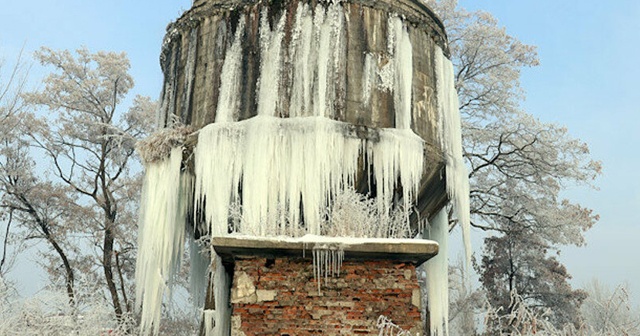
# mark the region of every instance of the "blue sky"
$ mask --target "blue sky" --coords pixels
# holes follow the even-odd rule
[[[558,123],[567,127],[571,135],[589,143],[593,158],[603,162],[603,174],[595,183],[599,190],[571,186],[564,196],[588,206],[601,216],[599,223],[586,234],[587,247],[565,247],[560,257],[574,276],[574,284],[581,285],[595,277],[613,286],[626,280],[631,285],[635,304],[640,303],[640,263],[636,260],[640,254],[635,247],[640,237],[640,182],[636,172],[640,162],[640,108],[637,101],[640,75],[637,58],[640,53],[640,2],[633,0],[602,1],[512,0],[464,0],[459,3],[469,10],[485,10],[493,14],[509,33],[525,43],[538,46],[541,66],[522,72],[522,86],[527,93],[523,108],[543,121]]]
[[[640,262],[634,260],[640,255],[634,247],[640,237],[640,180],[635,172],[640,163],[638,146],[640,142],[640,109],[636,98],[640,73],[636,58],[640,51],[640,3],[636,0],[596,1],[520,0],[461,0],[459,4],[470,10],[482,9],[491,12],[510,33],[525,43],[537,45],[541,61],[541,66],[523,72],[522,84],[528,95],[523,105],[526,110],[546,122],[554,122],[567,126],[571,134],[589,144],[594,158],[603,161],[604,173],[596,182],[599,190],[571,186],[564,196],[592,208],[601,216],[601,220],[587,235],[588,245],[582,248],[564,247],[561,257],[574,277],[574,284],[580,285],[596,277],[611,285],[626,281],[630,282],[637,304],[640,293]],[[0,12],[0,56],[11,62],[23,46],[28,57],[42,45],[57,49],[75,49],[83,45],[92,50],[125,51],[129,55],[136,84],[135,93],[158,97],[162,80],[158,60],[161,42],[167,24],[190,6],[191,0],[159,0],[153,1],[97,0],[93,1],[67,0],[54,1],[31,0],[27,1],[5,1]],[[14,271],[14,278],[21,278],[33,265],[26,262]],[[35,63],[32,72],[34,76],[42,75],[42,69]],[[478,249],[482,240],[475,239]],[[23,288],[28,293],[34,288]]]
[[[43,45],[55,49],[76,49],[84,45],[90,50],[124,51],[128,54],[131,64],[130,72],[134,78],[136,86],[132,93],[158,98],[161,89],[162,77],[158,60],[163,37],[168,23],[176,18],[192,4],[190,0],[169,1],[165,0],[148,1],[108,0],[87,1],[73,0],[50,1],[46,0],[35,0],[31,1],[4,1],[0,10],[0,58],[5,60],[9,64],[14,61],[22,48],[24,56],[30,62],[32,53]],[[9,275],[23,295],[30,295],[40,290],[47,282],[45,273],[39,270],[34,261],[38,259],[36,251],[32,250],[23,256]],[[33,85],[37,85],[37,80],[48,72],[33,60],[31,72]]]
[[[41,46],[47,46],[54,49],[75,49],[85,45],[89,50],[126,51],[131,62],[131,73],[136,81],[136,93],[155,97],[159,95],[162,78],[158,61],[160,48],[167,24],[191,6],[191,0],[161,0],[153,1],[101,0],[95,1],[65,0],[57,1],[36,0],[32,1],[5,1],[0,12],[0,56],[10,62],[24,45],[26,54],[30,55]],[[37,73],[41,71],[36,63],[33,72]]]

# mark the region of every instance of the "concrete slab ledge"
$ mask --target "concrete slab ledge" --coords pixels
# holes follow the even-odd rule
[[[344,251],[344,260],[388,260],[414,263],[418,265],[438,254],[438,243],[432,240],[414,239],[384,239],[352,238],[313,236],[306,236],[299,238],[239,236],[227,236],[225,237],[214,237],[211,242],[216,253],[222,257],[224,262],[231,262],[237,258],[255,256],[270,258],[295,257],[302,258],[312,258],[314,249],[340,249]]]

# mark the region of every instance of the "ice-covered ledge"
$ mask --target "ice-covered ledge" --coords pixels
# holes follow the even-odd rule
[[[249,256],[260,256],[269,258],[284,257],[304,257],[311,258],[314,248],[327,249],[339,249],[343,251],[345,260],[390,260],[420,264],[437,255],[438,251],[438,243],[432,240],[416,239],[357,238],[341,237],[330,237],[309,235],[298,238],[277,237],[235,236],[214,237],[211,242],[216,253],[221,256],[224,262],[232,262],[236,257]]]

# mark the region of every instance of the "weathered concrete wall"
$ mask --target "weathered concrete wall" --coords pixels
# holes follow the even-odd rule
[[[310,258],[281,258],[273,259],[242,257],[235,261],[233,285],[231,290],[232,318],[232,335],[378,335],[378,329],[376,325],[379,316],[384,315],[401,328],[415,334],[424,334],[420,313],[420,290],[417,282],[414,265],[389,261],[344,261],[340,276],[321,280],[321,290],[319,294]]]
[[[168,28],[161,59],[161,63],[165,76],[164,99],[167,105],[165,113],[175,113],[185,122],[199,128],[214,121],[219,92],[221,71],[226,51],[229,47],[241,17],[246,19],[243,46],[244,63],[243,74],[240,120],[254,116],[256,112],[256,83],[258,79],[260,63],[259,23],[261,10],[268,5],[272,25],[282,15],[286,14],[286,29],[282,52],[287,54],[297,7],[305,3],[311,4],[312,11],[317,2],[292,0],[255,2],[251,1],[202,1],[196,1],[195,6]],[[339,70],[341,83],[335,86],[335,119],[358,125],[374,127],[394,127],[394,105],[393,98],[389,91],[378,88],[372,90],[371,105],[362,101],[363,69],[365,54],[375,55],[381,65],[390,57],[388,50],[387,18],[391,15],[401,15],[409,25],[409,32],[413,47],[413,59],[414,71],[412,107],[413,111],[412,129],[430,144],[435,146],[437,134],[434,123],[436,110],[433,47],[437,44],[446,49],[444,32],[436,18],[419,1],[395,0],[388,3],[377,1],[345,1],[341,3],[345,18],[344,36],[347,44]],[[286,104],[289,92],[282,92],[279,114],[287,116]],[[282,74],[285,84],[292,76],[285,70]]]

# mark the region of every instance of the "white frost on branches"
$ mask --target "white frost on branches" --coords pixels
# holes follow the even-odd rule
[[[31,297],[22,299],[12,293],[15,289],[3,285],[0,278],[0,335],[11,336],[33,335],[44,336],[73,335],[85,336],[94,335],[127,335],[127,328],[132,328],[135,323],[132,315],[126,314],[118,321],[113,310],[95,280],[90,281],[84,280],[78,281],[77,302],[71,305],[66,291],[48,288],[39,292]]]
[[[377,204],[376,199],[370,198],[352,189],[346,189],[336,195],[331,204],[327,209],[326,215],[326,219],[322,225],[322,235],[332,237],[351,237],[374,238],[410,238],[414,236],[416,232],[412,232],[410,225],[406,218],[407,212],[403,206],[397,206],[388,213],[379,211],[380,209]]]
[[[387,317],[383,315],[379,315],[377,322],[377,327],[379,330],[378,336],[412,336],[410,332],[402,329],[391,320]]]
[[[161,161],[169,157],[173,149],[184,145],[187,139],[187,136],[193,132],[193,128],[190,126],[177,124],[172,127],[163,128],[153,133],[146,138],[137,142],[136,145],[136,150],[146,164],[149,164]]]

